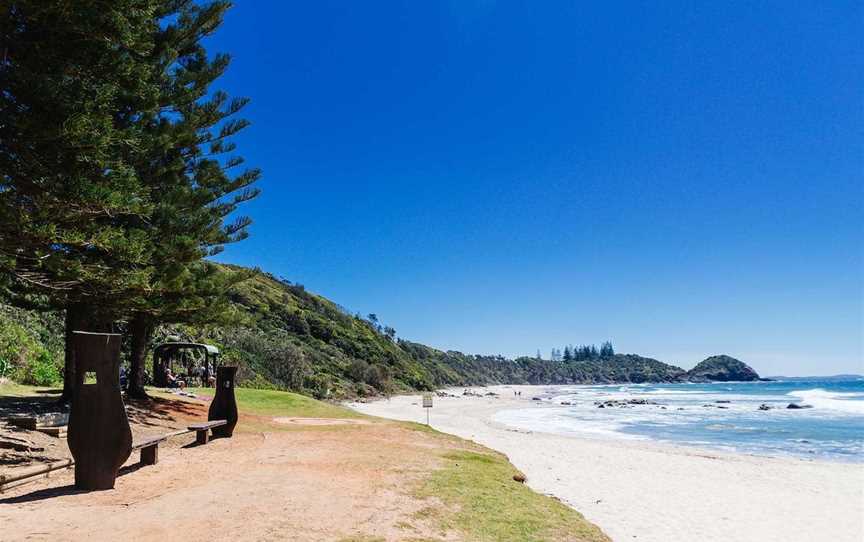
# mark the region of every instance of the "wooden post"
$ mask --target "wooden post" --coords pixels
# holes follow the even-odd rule
[[[235,379],[237,367],[222,366],[217,368],[217,377],[215,395],[208,411],[208,420],[227,420],[227,424],[219,427],[214,427],[212,430],[214,437],[231,437],[238,420],[238,414],[235,395]]]
[[[141,464],[146,465],[156,465],[158,462],[158,451],[159,447],[158,444],[151,446],[142,448],[140,454],[140,460]]]
[[[75,486],[80,489],[99,490],[113,488],[118,471],[131,454],[132,436],[121,395],[119,383],[119,371],[121,336],[116,334],[79,332],[75,330],[72,337],[76,367],[68,429],[68,444],[75,462]]]

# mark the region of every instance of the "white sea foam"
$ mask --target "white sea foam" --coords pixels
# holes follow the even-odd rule
[[[644,436],[623,433],[620,421],[611,420],[577,419],[567,415],[567,409],[553,408],[510,409],[497,412],[491,417],[494,421],[503,425],[524,430],[548,432],[562,434],[583,434],[639,440],[648,438]]]
[[[802,403],[818,409],[827,409],[857,414],[864,414],[864,395],[860,393],[852,393],[830,392],[820,388],[801,390],[789,392],[787,395],[801,399]]]

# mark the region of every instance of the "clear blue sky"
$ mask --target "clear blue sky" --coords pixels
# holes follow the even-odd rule
[[[238,1],[209,48],[233,54],[234,63],[218,87],[253,100],[244,114],[254,123],[237,142],[249,164],[263,167],[262,196],[243,210],[255,220],[250,239],[227,249],[221,260],[259,267],[295,281],[361,314],[373,312],[407,339],[471,353],[530,354],[567,344],[613,340],[619,351],[640,353],[688,368],[710,354],[727,353],[745,360],[763,374],[819,374],[862,371],[862,330],[864,323],[864,9],[860,2],[695,3],[454,1],[316,2]]]

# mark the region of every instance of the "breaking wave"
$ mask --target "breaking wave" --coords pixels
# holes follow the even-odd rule
[[[856,414],[864,414],[864,393],[855,393],[833,392],[828,391],[821,388],[814,388],[814,389],[791,391],[787,395],[800,399],[803,404],[811,406],[818,409],[827,409]]]

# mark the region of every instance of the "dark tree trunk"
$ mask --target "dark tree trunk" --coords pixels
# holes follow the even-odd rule
[[[64,332],[65,336],[63,381],[63,390],[59,402],[68,403],[71,399],[76,373],[75,349],[73,345],[73,331],[80,331],[101,332],[110,331],[110,324],[106,324],[94,307],[79,303],[73,303],[66,307]]]
[[[129,397],[145,399],[149,397],[144,388],[146,360],[149,345],[154,329],[154,324],[151,318],[141,313],[136,313],[131,320],[129,328],[131,335],[130,369],[128,377],[128,384],[127,393]]]
[[[75,350],[72,343],[72,332],[76,330],[84,330],[82,324],[84,308],[79,304],[71,304],[66,308],[65,315],[65,327],[64,331],[65,335],[63,381],[63,390],[60,398],[60,402],[67,403],[71,400],[71,395],[75,380]]]

